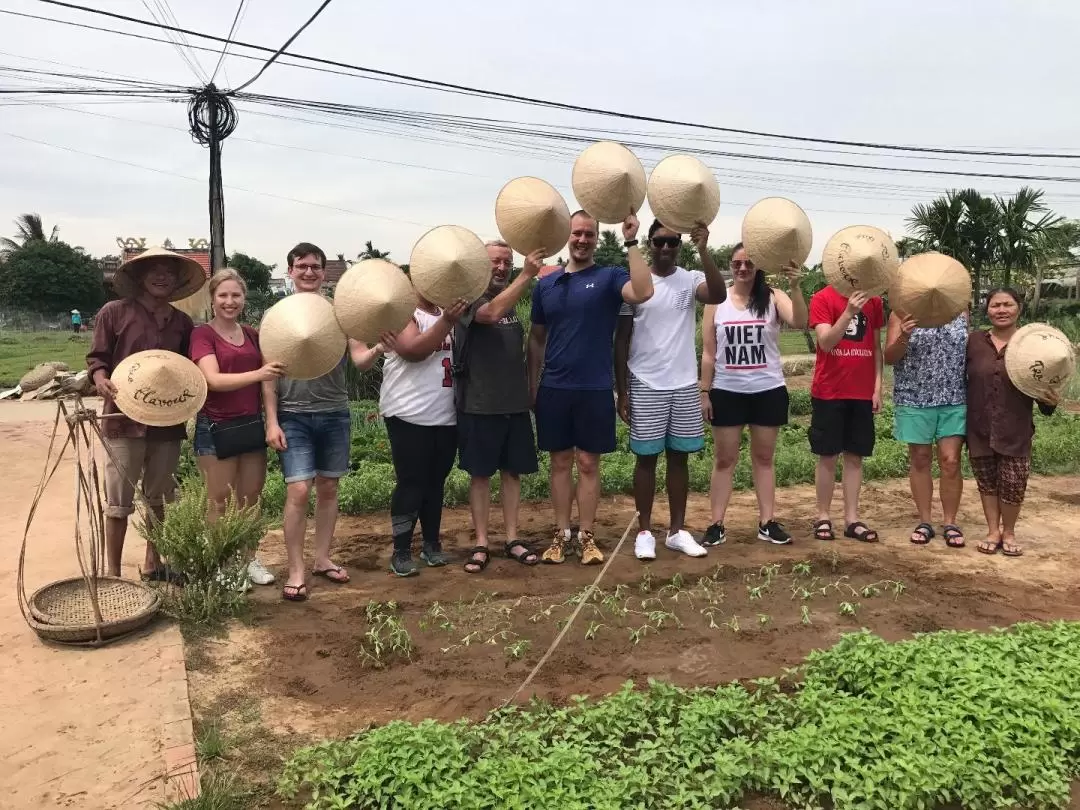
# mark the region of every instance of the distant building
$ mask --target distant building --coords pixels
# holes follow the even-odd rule
[[[325,266],[325,280],[323,286],[324,291],[333,290],[336,285],[342,276],[349,267],[349,263],[345,259],[343,254],[338,254],[337,259],[327,259]]]

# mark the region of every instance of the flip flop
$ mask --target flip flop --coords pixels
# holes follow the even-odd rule
[[[998,551],[1002,549],[1003,543],[999,540],[995,545],[989,541],[983,541],[978,544],[976,548],[981,553],[989,555],[993,555],[998,553]]]
[[[1003,555],[1010,557],[1018,557],[1023,556],[1023,549],[1014,543],[1008,543],[1003,540],[999,547]]]
[[[306,584],[294,585],[285,584],[282,590],[282,598],[287,601],[298,602],[302,602],[308,599]]]
[[[326,569],[312,570],[313,575],[324,578],[336,584],[344,584],[350,582],[350,577],[344,568],[335,565]]]

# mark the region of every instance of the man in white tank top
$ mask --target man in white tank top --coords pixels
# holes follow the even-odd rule
[[[697,388],[697,358],[695,345],[696,303],[715,304],[726,299],[726,285],[708,250],[709,231],[703,222],[691,233],[704,270],[689,271],[676,265],[682,237],[655,220],[649,230],[652,254],[653,297],[642,304],[623,306],[616,331],[615,370],[619,414],[631,427],[630,447],[636,457],[634,480],[635,503],[639,514],[639,532],[635,544],[635,555],[642,560],[656,559],[655,542],[651,529],[657,459],[662,452],[666,453],[667,465],[666,483],[670,513],[669,530],[665,543],[666,548],[693,556],[704,556],[707,552],[683,526],[688,492],[688,454],[704,448],[703,422]]]

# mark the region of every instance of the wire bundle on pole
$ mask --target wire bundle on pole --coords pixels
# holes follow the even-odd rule
[[[234,132],[238,122],[237,111],[228,96],[211,83],[204,87],[193,91],[188,104],[188,118],[191,135],[195,141],[210,148],[209,195],[211,266],[214,273],[225,267],[224,228],[224,208],[221,165],[221,152],[223,141]]]

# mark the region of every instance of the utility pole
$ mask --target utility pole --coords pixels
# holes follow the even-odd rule
[[[224,231],[224,204],[222,182],[221,158],[223,142],[235,129],[237,122],[236,110],[227,95],[219,90],[212,83],[193,92],[188,106],[189,126],[193,139],[210,149],[209,194],[211,272],[216,272],[226,266]]]

